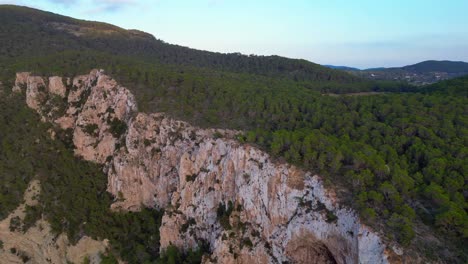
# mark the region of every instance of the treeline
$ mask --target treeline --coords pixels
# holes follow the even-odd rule
[[[326,175],[340,186],[346,186],[352,197],[353,202],[366,220],[383,219],[400,243],[407,246],[414,236],[413,224],[418,216],[425,224],[437,227],[443,234],[466,241],[468,237],[468,217],[466,213],[467,206],[465,194],[468,159],[465,146],[467,142],[467,116],[466,98],[446,97],[415,94],[360,97],[324,98],[304,108],[295,110],[310,113],[310,118],[305,122],[301,122],[293,117],[285,122],[280,121],[270,124],[271,128],[258,127],[246,134],[246,141],[256,143],[268,149],[274,155],[303,166],[322,175]],[[290,117],[294,109],[286,109],[284,117]]]
[[[199,67],[231,72],[257,74],[262,76],[286,78],[296,81],[308,81],[351,83],[363,83],[361,79],[345,72],[331,69],[303,60],[285,58],[277,56],[247,56],[236,53],[226,54],[197,50],[175,45],[168,44],[149,35],[141,32],[129,31],[104,23],[83,21],[29,8],[3,5],[0,9],[0,16],[2,20],[0,27],[0,40],[2,44],[0,48],[0,59],[17,58],[21,56],[33,57],[43,55],[52,55],[58,52],[71,50],[103,52],[121,56],[130,56],[146,62],[193,67]]]
[[[440,95],[446,95],[446,94],[454,96],[459,96],[468,97],[468,75],[466,75],[461,77],[449,80],[447,80],[431,85],[422,88],[420,92],[427,93],[436,93]]]

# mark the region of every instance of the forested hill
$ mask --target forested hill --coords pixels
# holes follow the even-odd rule
[[[28,56],[42,56],[68,50],[90,50],[110,53],[116,55],[137,57],[146,61],[170,64],[212,68],[218,70],[238,72],[246,72],[269,76],[284,77],[302,81],[335,81],[348,83],[359,82],[360,78],[341,71],[334,70],[303,60],[285,58],[277,56],[247,56],[236,53],[226,54],[197,50],[175,45],[168,44],[146,33],[134,30],[126,30],[109,24],[79,20],[51,13],[29,8],[7,5],[0,5],[0,40],[2,44],[0,48],[0,60]]]
[[[436,93],[444,95],[452,95],[459,96],[468,97],[468,75],[464,75],[464,76],[456,78],[449,80],[442,81],[438,83],[427,86],[422,89],[423,92],[430,93]]]
[[[361,77],[373,80],[383,80],[404,81],[418,86],[436,83],[437,82],[462,76],[468,74],[468,63],[460,61],[440,61],[430,60],[402,67],[382,68],[376,68],[361,70],[349,68],[344,70],[350,73]]]
[[[413,72],[436,72],[459,73],[468,73],[468,63],[460,61],[442,61],[428,60],[430,61],[425,61],[412,65],[401,67],[401,69]]]

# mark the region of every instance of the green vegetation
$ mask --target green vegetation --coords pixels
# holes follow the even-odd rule
[[[22,230],[26,231],[27,230],[35,224],[38,219],[40,219],[41,215],[41,209],[37,206],[32,206],[26,205],[25,216],[23,220]]]
[[[231,213],[233,212],[234,208],[232,201],[229,201],[227,205],[223,203],[219,203],[217,210],[217,218],[220,223],[220,224],[225,230],[229,230],[232,228],[229,221]]]
[[[424,61],[413,65],[409,65],[401,68],[408,71],[417,72],[437,72],[460,73],[468,73],[468,63],[460,61],[438,61],[431,60],[427,61]]]
[[[21,220],[19,216],[15,216],[10,219],[9,228],[10,231],[13,232],[20,231],[22,230],[21,225]]]
[[[101,261],[101,263],[99,264],[118,264],[118,261],[114,255],[112,254],[107,253],[107,255],[102,254],[100,255]]]
[[[349,92],[379,90],[404,90],[410,87],[395,84],[380,84],[364,80],[342,71],[334,70],[304,60],[290,59],[277,56],[268,56],[242,55],[237,53],[225,54],[196,50],[166,43],[148,34],[132,30],[128,31],[105,23],[83,21],[33,9],[21,7],[2,5],[0,9],[2,20],[0,27],[0,38],[2,45],[0,49],[0,72],[10,71],[12,65],[23,60],[28,61],[35,65],[23,69],[28,70],[44,69],[69,73],[69,68],[76,72],[78,69],[87,70],[98,67],[108,70],[122,68],[127,73],[129,65],[121,60],[125,58],[148,64],[142,68],[137,67],[130,77],[144,79],[148,83],[156,84],[153,72],[144,73],[149,69],[171,68],[171,74],[163,77],[198,69],[210,74],[214,72],[221,73],[226,73],[243,76],[266,77],[267,79],[286,80],[296,83],[302,83],[323,92]],[[44,58],[55,57],[56,64],[47,63]],[[105,58],[109,63],[99,62],[100,58],[92,58],[97,54]],[[73,51],[76,58],[72,60],[66,57]],[[33,58],[43,58],[34,62]],[[75,33],[80,30],[80,37]],[[66,66],[62,69],[64,61]]]
[[[400,95],[396,94],[381,96],[324,98],[309,101],[293,107],[290,103],[286,111],[275,115],[277,122],[267,122],[246,134],[247,141],[259,144],[276,156],[326,176],[336,184],[349,190],[342,197],[352,199],[359,210],[371,215],[377,214],[380,219],[384,219],[396,233],[396,238],[403,244],[408,244],[414,234],[412,227],[416,214],[428,224],[437,227],[446,235],[457,237],[463,241],[467,238],[468,218],[465,210],[467,206],[463,193],[466,189],[465,183],[467,158],[465,149],[467,136],[467,97],[444,97],[432,95],[412,94]],[[443,225],[448,222],[450,227]]]
[[[462,76],[468,74],[468,63],[459,61],[425,61],[415,64],[402,67],[382,68],[378,68],[362,70],[356,69],[344,69],[348,72],[360,77],[372,80],[376,80],[399,81],[418,86],[422,86],[439,82],[442,80],[450,79]]]
[[[166,248],[162,253],[160,257],[156,262],[158,264],[197,264],[201,263],[202,258],[204,254],[209,253],[209,248],[206,243],[202,243],[196,250],[190,250],[186,253],[182,253],[176,246],[171,245]]]
[[[117,138],[121,138],[119,137],[124,134],[127,129],[127,126],[125,122],[117,118],[113,118],[110,122],[109,124],[110,126],[110,131],[113,136]]]
[[[40,135],[36,135],[30,134],[31,127],[35,126],[35,119],[33,119],[33,113],[24,106],[24,102],[20,102],[20,99],[16,100],[17,106],[11,105],[6,102],[4,92],[0,98],[0,157],[0,192],[0,219],[4,219],[14,209],[23,201],[23,195],[30,181],[34,175],[34,168],[36,163],[40,163],[40,160],[36,161],[31,158],[29,154],[31,152],[40,153],[39,147],[35,140],[41,140]]]
[[[86,125],[85,125],[84,129],[83,129],[85,133],[89,134],[90,135],[96,135],[98,127],[98,125],[96,124],[88,124]]]
[[[423,88],[421,92],[430,93],[436,93],[442,96],[449,94],[447,95],[457,96],[459,95],[464,97],[468,97],[468,91],[467,87],[468,83],[468,75],[466,75],[461,77],[453,79],[440,82]]]
[[[0,27],[0,38],[2,42],[0,49],[0,58],[5,59],[23,56],[32,57],[40,56],[45,54],[49,55],[68,50],[78,50],[82,52],[91,50],[133,57],[152,62],[157,61],[164,64],[181,65],[208,68],[225,71],[251,73],[267,76],[278,76],[295,80],[353,82],[359,81],[358,78],[346,73],[334,70],[303,60],[288,59],[277,56],[248,56],[235,53],[225,54],[202,51],[165,43],[148,34],[141,32],[129,31],[104,23],[83,21],[33,9],[13,6],[3,5],[0,9],[0,16],[2,20]],[[86,34],[78,37],[73,33],[80,29]]]
[[[192,182],[196,179],[198,175],[197,174],[194,174],[190,175],[186,175],[186,181],[188,182]]]

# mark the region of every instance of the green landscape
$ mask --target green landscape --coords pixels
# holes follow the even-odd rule
[[[200,263],[201,257],[209,249],[202,247],[197,251],[183,252],[174,247],[159,255],[159,228],[163,212],[151,208],[136,212],[110,212],[110,205],[114,198],[106,192],[107,179],[100,166],[77,159],[68,143],[61,140],[51,140],[47,131],[51,126],[39,121],[39,116],[27,107],[22,96],[10,92],[16,72],[29,71],[42,76],[75,76],[88,73],[93,68],[103,69],[135,94],[140,112],[162,112],[200,127],[237,129],[244,132],[237,138],[241,143],[253,145],[265,150],[278,162],[288,162],[322,176],[327,186],[336,190],[340,201],[356,210],[366,224],[376,229],[386,230],[387,239],[396,241],[411,252],[416,252],[433,261],[443,259],[449,263],[465,263],[468,259],[466,247],[468,240],[468,75],[424,86],[416,86],[403,82],[369,80],[303,60],[289,59],[277,56],[252,56],[206,52],[169,44],[142,32],[128,31],[103,23],[82,21],[32,9],[10,6],[0,6],[0,72],[2,87],[0,102],[0,219],[5,218],[20,202],[30,179],[37,178],[41,183],[40,207],[28,209],[29,222],[22,223],[25,230],[43,215],[51,224],[55,233],[66,232],[73,242],[86,234],[99,239],[108,238],[113,247],[101,263],[115,263],[117,257],[132,263]],[[76,27],[86,29],[80,37],[70,32]],[[439,245],[426,239],[426,232],[440,240]],[[367,92],[376,92],[370,95],[351,96]],[[111,30],[112,34],[102,34],[102,30]],[[56,27],[62,23],[69,27]]]

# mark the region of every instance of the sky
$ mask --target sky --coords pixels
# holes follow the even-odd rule
[[[216,0],[32,0],[0,0],[0,3],[9,3],[28,6],[82,19],[106,22],[128,29],[138,29],[152,34],[157,38],[169,43],[205,50],[228,53],[233,52],[240,52],[244,54],[277,55],[293,58],[300,58],[321,64],[343,65],[361,68],[401,66],[432,59],[443,60],[468,61],[468,0]]]

